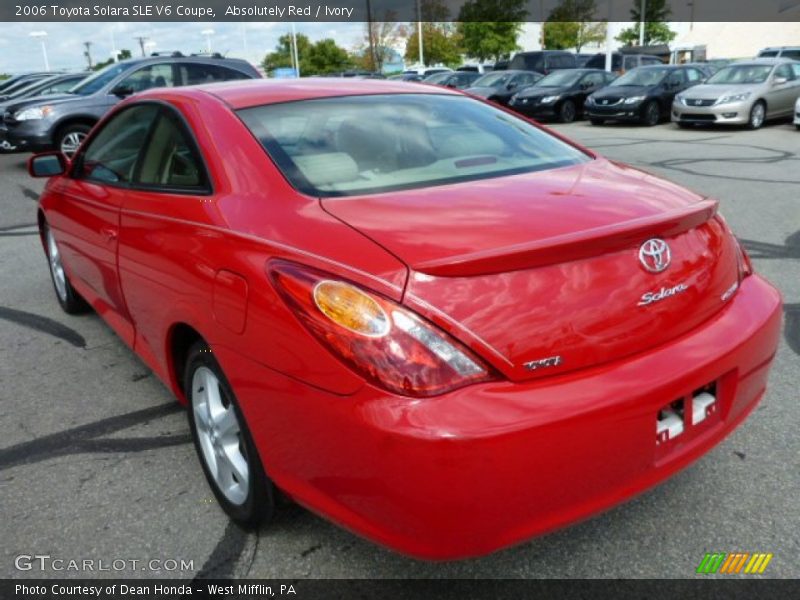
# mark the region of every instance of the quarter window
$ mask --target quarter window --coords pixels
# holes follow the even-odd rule
[[[207,181],[203,167],[180,120],[170,111],[164,111],[155,126],[143,156],[136,180],[137,184],[177,190],[188,189],[207,189]]]
[[[147,134],[159,110],[153,105],[145,105],[128,108],[114,116],[89,142],[79,159],[78,177],[100,183],[125,184],[131,181],[134,168],[141,150],[146,140]]]
[[[248,76],[238,71],[220,66],[200,63],[181,64],[180,69],[182,80],[185,85],[193,85],[241,79],[247,79]]]

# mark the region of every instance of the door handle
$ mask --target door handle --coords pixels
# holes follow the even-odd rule
[[[105,237],[107,242],[112,242],[116,240],[118,233],[116,229],[112,228],[102,228],[101,231],[102,235]]]

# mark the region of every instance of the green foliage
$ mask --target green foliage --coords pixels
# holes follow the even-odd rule
[[[647,0],[644,17],[645,24],[644,33],[644,45],[659,44],[669,44],[678,34],[671,30],[666,22],[669,18],[671,11],[665,0]],[[630,12],[631,18],[635,25],[622,31],[615,39],[627,45],[639,45],[639,24],[642,20],[640,0],[633,0],[633,7]]]
[[[92,67],[92,71],[98,71],[106,67],[115,62],[113,58],[96,63]],[[119,50],[119,60],[123,60],[128,59],[132,57],[131,51],[126,49]]]
[[[457,66],[461,60],[461,48],[460,37],[450,24],[425,22],[422,26],[424,65],[444,64],[450,66]],[[413,62],[419,62],[418,41],[418,34],[416,25],[407,41],[405,56],[406,61]]]
[[[584,45],[603,41],[606,35],[607,23],[603,21],[595,21],[594,16],[596,9],[595,0],[564,0],[549,15],[544,25],[544,43],[546,49],[574,49],[578,53]]]
[[[488,59],[499,59],[507,56],[518,49],[517,40],[527,13],[524,0],[468,0],[462,7],[459,13],[457,31],[461,39],[463,50],[469,56],[484,61]],[[494,19],[504,19],[498,22]]]
[[[300,75],[307,76],[325,74],[345,70],[351,66],[351,62],[347,52],[336,44],[333,39],[324,39],[312,44],[307,36],[300,34],[296,35],[297,42],[297,52],[300,65]],[[286,34],[281,36],[274,52],[267,55],[262,62],[262,66],[267,73],[279,68],[292,68],[292,52],[291,35]]]

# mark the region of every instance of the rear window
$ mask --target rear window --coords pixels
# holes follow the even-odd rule
[[[586,154],[516,117],[470,98],[428,94],[396,94],[327,98],[268,105],[239,110],[238,114],[293,186],[308,195],[327,197],[376,193],[492,178],[577,164],[591,160]]]

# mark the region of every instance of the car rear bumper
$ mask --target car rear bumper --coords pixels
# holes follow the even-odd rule
[[[524,384],[501,381],[475,385],[432,399],[413,399],[385,393],[365,384],[354,396],[335,396],[256,364],[229,348],[211,346],[236,390],[268,475],[295,500],[360,534],[409,555],[431,559],[455,559],[485,554],[590,516],[634,496],[676,473],[714,447],[751,412],[762,396],[781,331],[781,299],[779,293],[759,276],[748,277],[725,309],[691,333],[649,351],[610,364]],[[672,441],[656,443],[656,419],[660,409],[712,382],[716,383],[716,411],[700,424],[690,425]]]
[[[676,101],[672,104],[671,119],[674,122],[709,124],[725,124],[738,125],[747,124],[749,120],[751,105],[743,102],[733,103],[717,106],[702,107],[688,106]]]

